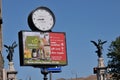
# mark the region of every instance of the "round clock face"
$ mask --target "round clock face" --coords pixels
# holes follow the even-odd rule
[[[45,7],[40,7],[38,8],[32,12],[28,18],[28,23],[31,29],[34,30],[46,31],[50,31],[53,27],[55,23],[55,17],[51,10]]]

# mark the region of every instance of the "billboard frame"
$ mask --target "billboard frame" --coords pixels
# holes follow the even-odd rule
[[[56,66],[66,66],[68,64],[67,55],[67,49],[66,40],[66,36],[65,32],[44,32],[32,31],[28,31],[22,30],[24,31],[20,31],[18,34],[19,40],[19,52],[20,62],[20,66],[31,66],[38,67],[42,67],[47,66],[45,67],[50,67],[53,66],[51,67]],[[64,38],[63,37],[64,44],[65,48],[64,46],[65,50],[65,54],[64,52],[65,60],[65,62],[63,63],[59,61],[58,62],[58,63],[54,61],[49,62],[48,60],[48,62],[46,61],[44,62],[43,60],[43,63],[36,63],[38,62],[34,63],[25,63],[24,49],[24,43],[23,38],[24,40],[23,35],[25,33],[29,32],[27,33],[31,32],[29,33],[34,33],[47,34],[48,33],[49,34],[53,34],[51,33],[56,34],[61,34],[65,36],[63,36]],[[51,43],[50,45],[50,50],[51,48]],[[33,37],[34,39],[34,36]],[[50,37],[50,36],[49,35],[49,37]],[[53,35],[53,37],[54,37],[54,36]],[[32,39],[32,38],[31,37],[31,39]],[[29,44],[29,41],[28,42]],[[33,49],[33,51],[34,51],[34,50]],[[54,62],[55,62],[55,63],[54,64]]]

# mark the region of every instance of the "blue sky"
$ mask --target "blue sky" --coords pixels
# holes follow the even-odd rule
[[[21,30],[30,30],[29,25],[28,27],[27,19],[30,12],[34,9],[41,6],[45,6],[51,9],[55,15],[56,19],[56,22],[54,27],[52,31],[55,32],[66,32],[67,48],[68,61],[68,65],[64,67],[62,67],[62,72],[53,74],[53,80],[60,78],[73,78],[77,75],[79,77],[85,77],[89,75],[93,74],[93,67],[96,67],[98,63],[97,62],[97,55],[94,51],[96,50],[96,47],[89,41],[93,40],[96,41],[99,39],[104,40],[102,41],[107,40],[107,43],[104,44],[103,49],[104,47],[103,54],[104,59],[106,66],[107,64],[108,59],[106,55],[108,51],[109,50],[107,50],[111,42],[111,41],[115,40],[116,37],[120,36],[120,0],[2,0],[2,11],[3,25],[2,23],[3,29],[3,44],[11,45],[15,40],[18,44],[18,32]],[[27,80],[30,75],[32,79],[33,80],[40,80],[44,77],[43,76],[40,72],[40,68],[26,67],[21,67],[19,63],[19,47],[15,48],[14,59],[15,68],[18,72],[17,76],[19,80],[20,79]],[[5,62],[5,68],[8,69],[8,62],[6,58],[7,54],[4,47],[3,48],[3,55]]]

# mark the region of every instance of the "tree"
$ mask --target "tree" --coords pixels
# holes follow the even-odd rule
[[[120,78],[120,36],[118,37],[117,37],[115,41],[112,41],[109,47],[107,57],[109,58],[108,65],[109,70],[110,68],[109,72],[112,76],[112,79],[115,80],[119,80]]]

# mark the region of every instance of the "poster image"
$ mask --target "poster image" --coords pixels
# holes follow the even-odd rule
[[[53,65],[63,65],[63,66],[67,64],[67,59],[66,48],[65,33],[45,32],[47,33],[35,32],[25,31],[21,31],[19,34],[20,38],[19,36],[19,42],[23,45],[18,46],[20,47],[20,56],[22,63],[22,65],[41,65],[39,66],[46,65],[46,66]]]

